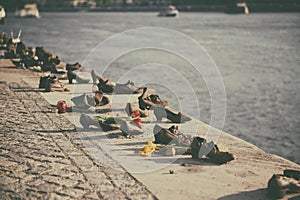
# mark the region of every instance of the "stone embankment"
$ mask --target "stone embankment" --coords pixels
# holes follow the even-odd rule
[[[107,167],[100,162],[90,157],[77,134],[75,126],[67,119],[62,115],[58,115],[50,111],[51,105],[39,94],[39,90],[33,88],[22,80],[22,75],[29,76],[35,75],[24,70],[8,69],[2,68],[0,78],[0,116],[1,120],[0,125],[0,199],[114,199],[157,199],[144,185],[127,172],[119,170],[113,170]],[[109,157],[105,158],[121,169],[121,166]],[[106,156],[101,149],[97,149],[97,153]]]
[[[265,152],[253,145],[223,132],[217,143],[228,148],[235,156],[235,160],[223,165],[216,165],[203,161],[197,161],[188,156],[167,157],[155,154],[149,157],[143,157],[137,154],[148,141],[153,139],[152,128],[157,123],[165,128],[173,124],[148,120],[144,125],[145,135],[133,138],[118,137],[121,132],[101,132],[95,128],[84,132],[78,123],[80,112],[76,112],[61,114],[50,112],[57,101],[63,99],[70,105],[70,100],[74,91],[74,85],[65,85],[73,90],[69,93],[45,93],[37,88],[39,78],[42,74],[20,69],[10,68],[11,63],[4,59],[0,63],[0,119],[0,193],[1,199],[157,199],[236,199],[266,199],[266,190],[267,182],[272,175],[282,173],[284,169],[293,169],[300,170],[300,166],[283,158]],[[198,135],[204,136],[208,129],[215,130],[208,125],[192,119],[192,121],[178,126],[185,133],[194,132],[193,127],[198,126],[196,131]],[[134,97],[124,95],[114,96],[114,108],[121,116],[125,115],[123,101]],[[298,195],[286,195],[287,199]],[[138,169],[147,169],[143,173]],[[82,85],[82,90],[87,90]],[[105,142],[108,138],[109,144]],[[90,85],[85,86],[90,89]]]

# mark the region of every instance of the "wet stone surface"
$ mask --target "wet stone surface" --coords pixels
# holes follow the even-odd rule
[[[89,156],[83,146],[79,141],[73,124],[68,121],[65,117],[49,112],[49,104],[42,97],[39,93],[33,90],[24,82],[20,85],[16,83],[12,83],[0,82],[0,194],[1,199],[157,199],[154,195],[143,185],[126,172],[110,170],[103,164]],[[96,151],[103,156],[107,156],[100,148]],[[115,166],[119,164],[114,161],[109,156],[106,160],[113,162]]]

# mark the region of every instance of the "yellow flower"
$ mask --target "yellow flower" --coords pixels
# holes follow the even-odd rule
[[[153,141],[148,141],[146,147],[145,145],[142,151],[139,151],[139,154],[144,156],[148,156],[149,155],[155,151],[156,145],[151,142]]]

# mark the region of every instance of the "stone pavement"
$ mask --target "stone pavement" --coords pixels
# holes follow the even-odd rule
[[[102,163],[90,157],[76,132],[75,126],[63,116],[50,111],[50,105],[36,90],[31,88],[27,83],[21,81],[20,83],[8,82],[0,82],[0,138],[0,195],[1,199],[110,199],[157,199],[144,185],[127,172],[111,169]],[[97,154],[100,154],[116,166],[121,167],[99,148]]]

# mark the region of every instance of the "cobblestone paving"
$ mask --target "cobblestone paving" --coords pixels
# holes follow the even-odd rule
[[[0,199],[156,199],[156,197],[143,185],[135,179],[128,173],[111,169],[97,160],[93,160],[85,149],[79,137],[73,124],[68,121],[63,115],[58,115],[49,111],[49,104],[40,94],[32,89],[24,82],[20,85],[13,83],[0,82],[0,116],[1,120],[0,125]],[[97,153],[102,154],[111,162],[115,162],[99,148]]]

